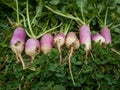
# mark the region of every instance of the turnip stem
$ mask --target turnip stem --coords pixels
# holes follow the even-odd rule
[[[22,16],[24,23],[24,27],[26,27],[26,25],[25,16],[21,13],[20,12],[18,13]],[[6,5],[10,7],[17,12],[17,10],[13,7],[9,5],[9,4],[4,2]]]
[[[108,25],[107,24],[107,18],[108,10],[108,6],[105,14],[104,26]]]
[[[16,0],[16,4],[17,14],[17,24],[19,25],[20,24],[19,17],[19,11],[18,4],[18,0]]]
[[[101,27],[103,27],[103,25],[104,25],[102,20],[97,16],[96,16],[98,20]]]
[[[112,27],[110,28],[113,29],[120,26],[120,24],[118,24]]]
[[[34,37],[35,39],[35,36],[32,30],[32,28],[30,22],[29,14],[28,5],[28,0],[27,0],[26,5],[27,11],[26,9],[27,13],[27,18],[28,24],[30,31],[30,32],[33,38]]]
[[[79,25],[77,26],[81,26],[81,23],[79,21],[75,20],[75,22]],[[79,17],[77,13],[74,11],[75,16],[78,18]]]
[[[62,25],[62,23],[59,24],[59,25],[50,29],[45,31],[37,36],[36,38],[39,38],[45,34],[53,30],[54,30]]]
[[[84,24],[85,23],[85,19],[83,13],[83,8],[82,3],[83,5],[82,1],[83,0],[81,0],[81,4],[80,9],[81,7],[81,13],[83,20]]]
[[[65,29],[64,34],[65,35],[67,35],[68,32],[72,22],[72,19],[69,24],[66,24],[64,31]]]
[[[71,19],[76,20],[83,24],[85,23],[81,20],[81,19],[68,14],[68,15],[61,13],[52,9],[46,5],[45,6],[45,7],[54,13],[61,16]]]
[[[30,37],[32,37],[26,29],[25,30],[26,34]]]
[[[72,72],[71,63],[71,57],[73,53],[73,47],[70,48],[70,53],[68,58],[69,60],[69,68],[71,77],[73,84],[74,86],[75,84],[75,83]]]
[[[14,29],[16,26],[15,22],[12,22],[10,18],[8,16],[7,18],[10,24]]]

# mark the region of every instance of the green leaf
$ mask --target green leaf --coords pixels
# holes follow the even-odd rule
[[[54,86],[52,90],[65,90],[67,89],[63,86],[61,85],[57,85],[55,86]]]
[[[120,8],[118,6],[117,9],[117,13],[120,14]]]
[[[59,4],[60,2],[60,0],[51,0],[50,3],[50,4],[55,5]]]
[[[49,66],[49,70],[52,71],[56,71],[57,65],[57,64],[50,63]]]
[[[83,72],[84,73],[88,73],[92,71],[93,69],[93,67],[92,66],[88,66],[88,65],[84,67]]]

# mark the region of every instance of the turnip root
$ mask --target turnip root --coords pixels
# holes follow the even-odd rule
[[[74,32],[69,32],[67,35],[65,45],[66,43],[67,48],[71,49],[70,50],[70,53],[68,58],[69,60],[69,67],[71,78],[73,82],[74,86],[75,84],[75,83],[72,72],[71,65],[71,59],[70,59],[73,53],[73,50],[77,50],[80,46],[80,44],[79,40]]]
[[[84,49],[86,53],[85,58],[85,64],[87,64],[87,60],[88,54],[91,48],[91,36],[90,27],[87,25],[82,25],[79,30],[79,36],[80,34],[79,39],[81,44],[85,45]]]
[[[62,33],[57,34],[54,38],[54,42],[53,40],[54,45],[58,50],[60,54],[60,64],[62,61],[61,48],[64,44],[65,42],[65,35]]]
[[[34,59],[36,55],[40,53],[40,44],[38,40],[34,38],[29,38],[31,39],[28,39],[25,45],[25,53],[32,58],[32,61]]]
[[[53,36],[50,34],[46,34],[42,36],[40,42],[41,47],[41,51],[45,54],[46,54],[52,50],[53,46]]]
[[[101,34],[97,33],[96,34],[92,34],[92,36],[91,37],[94,42],[99,43],[100,43],[100,45],[105,43],[105,39]]]
[[[15,36],[23,38],[23,41],[25,39],[26,35],[25,29],[21,27],[18,27],[14,30],[13,35],[14,36]]]
[[[24,30],[25,29],[18,27],[20,28],[16,28],[10,41],[10,46],[12,50],[16,55],[17,59],[17,62],[21,61],[23,68],[24,69],[25,69],[25,65],[21,55],[24,49],[25,40],[26,34]]]
[[[103,27],[100,32],[100,33],[105,39],[105,43],[106,45],[111,43],[112,39],[111,37],[111,33],[109,29],[110,28],[104,27]]]
[[[86,25],[84,25],[80,27],[79,33],[80,37],[79,36],[80,40],[80,43],[85,45],[84,51],[85,50],[87,53],[91,48],[91,36],[90,27]]]

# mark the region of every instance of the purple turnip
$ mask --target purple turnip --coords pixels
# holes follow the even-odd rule
[[[42,36],[40,42],[41,47],[41,51],[45,54],[46,54],[52,50],[53,46],[53,36],[50,34],[46,34]]]
[[[92,36],[91,37],[94,42],[99,43],[100,43],[100,45],[105,43],[105,39],[101,34],[97,33],[96,34],[92,34]]]
[[[80,43],[85,45],[84,51],[85,50],[87,53],[91,48],[91,36],[90,27],[86,25],[84,25],[80,27],[79,32],[80,38],[79,36],[80,40]]]
[[[111,33],[109,29],[110,28],[104,27],[103,27],[100,32],[100,33],[105,39],[105,43],[106,45],[111,43],[112,39],[111,37]]]
[[[38,40],[34,38],[31,38],[27,40],[25,46],[25,53],[32,58],[32,61],[34,59],[36,55],[40,53],[40,44]]]
[[[25,69],[25,65],[21,55],[24,49],[25,40],[26,36],[26,34],[23,28],[17,27],[19,28],[16,28],[10,41],[10,46],[12,50],[16,55],[17,59],[17,62],[21,61],[22,63],[23,69]]]

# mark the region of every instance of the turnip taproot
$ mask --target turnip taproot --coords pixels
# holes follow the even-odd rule
[[[16,28],[10,41],[10,46],[12,50],[16,55],[17,59],[17,62],[21,61],[22,63],[23,69],[25,69],[25,65],[21,55],[24,49],[25,39],[26,37],[26,33],[25,33],[24,29],[19,27],[20,28]]]
[[[52,50],[53,46],[53,36],[50,34],[46,34],[42,36],[40,42],[41,47],[41,51],[45,54],[46,54]]]
[[[79,40],[74,32],[69,32],[66,37],[66,39],[65,43],[68,49],[69,48],[70,49],[69,58],[68,56],[69,62],[69,67],[71,78],[73,82],[74,86],[75,84],[75,83],[72,72],[71,65],[71,57],[73,53],[73,50],[75,50],[79,49],[80,45],[80,44]]]
[[[62,61],[61,48],[64,44],[65,42],[65,35],[62,33],[57,34],[54,38],[53,43],[54,45],[58,50],[60,54],[60,64]]]
[[[27,40],[25,46],[25,53],[32,58],[32,61],[34,59],[36,55],[40,53],[40,44],[38,40],[34,38],[31,38]]]

